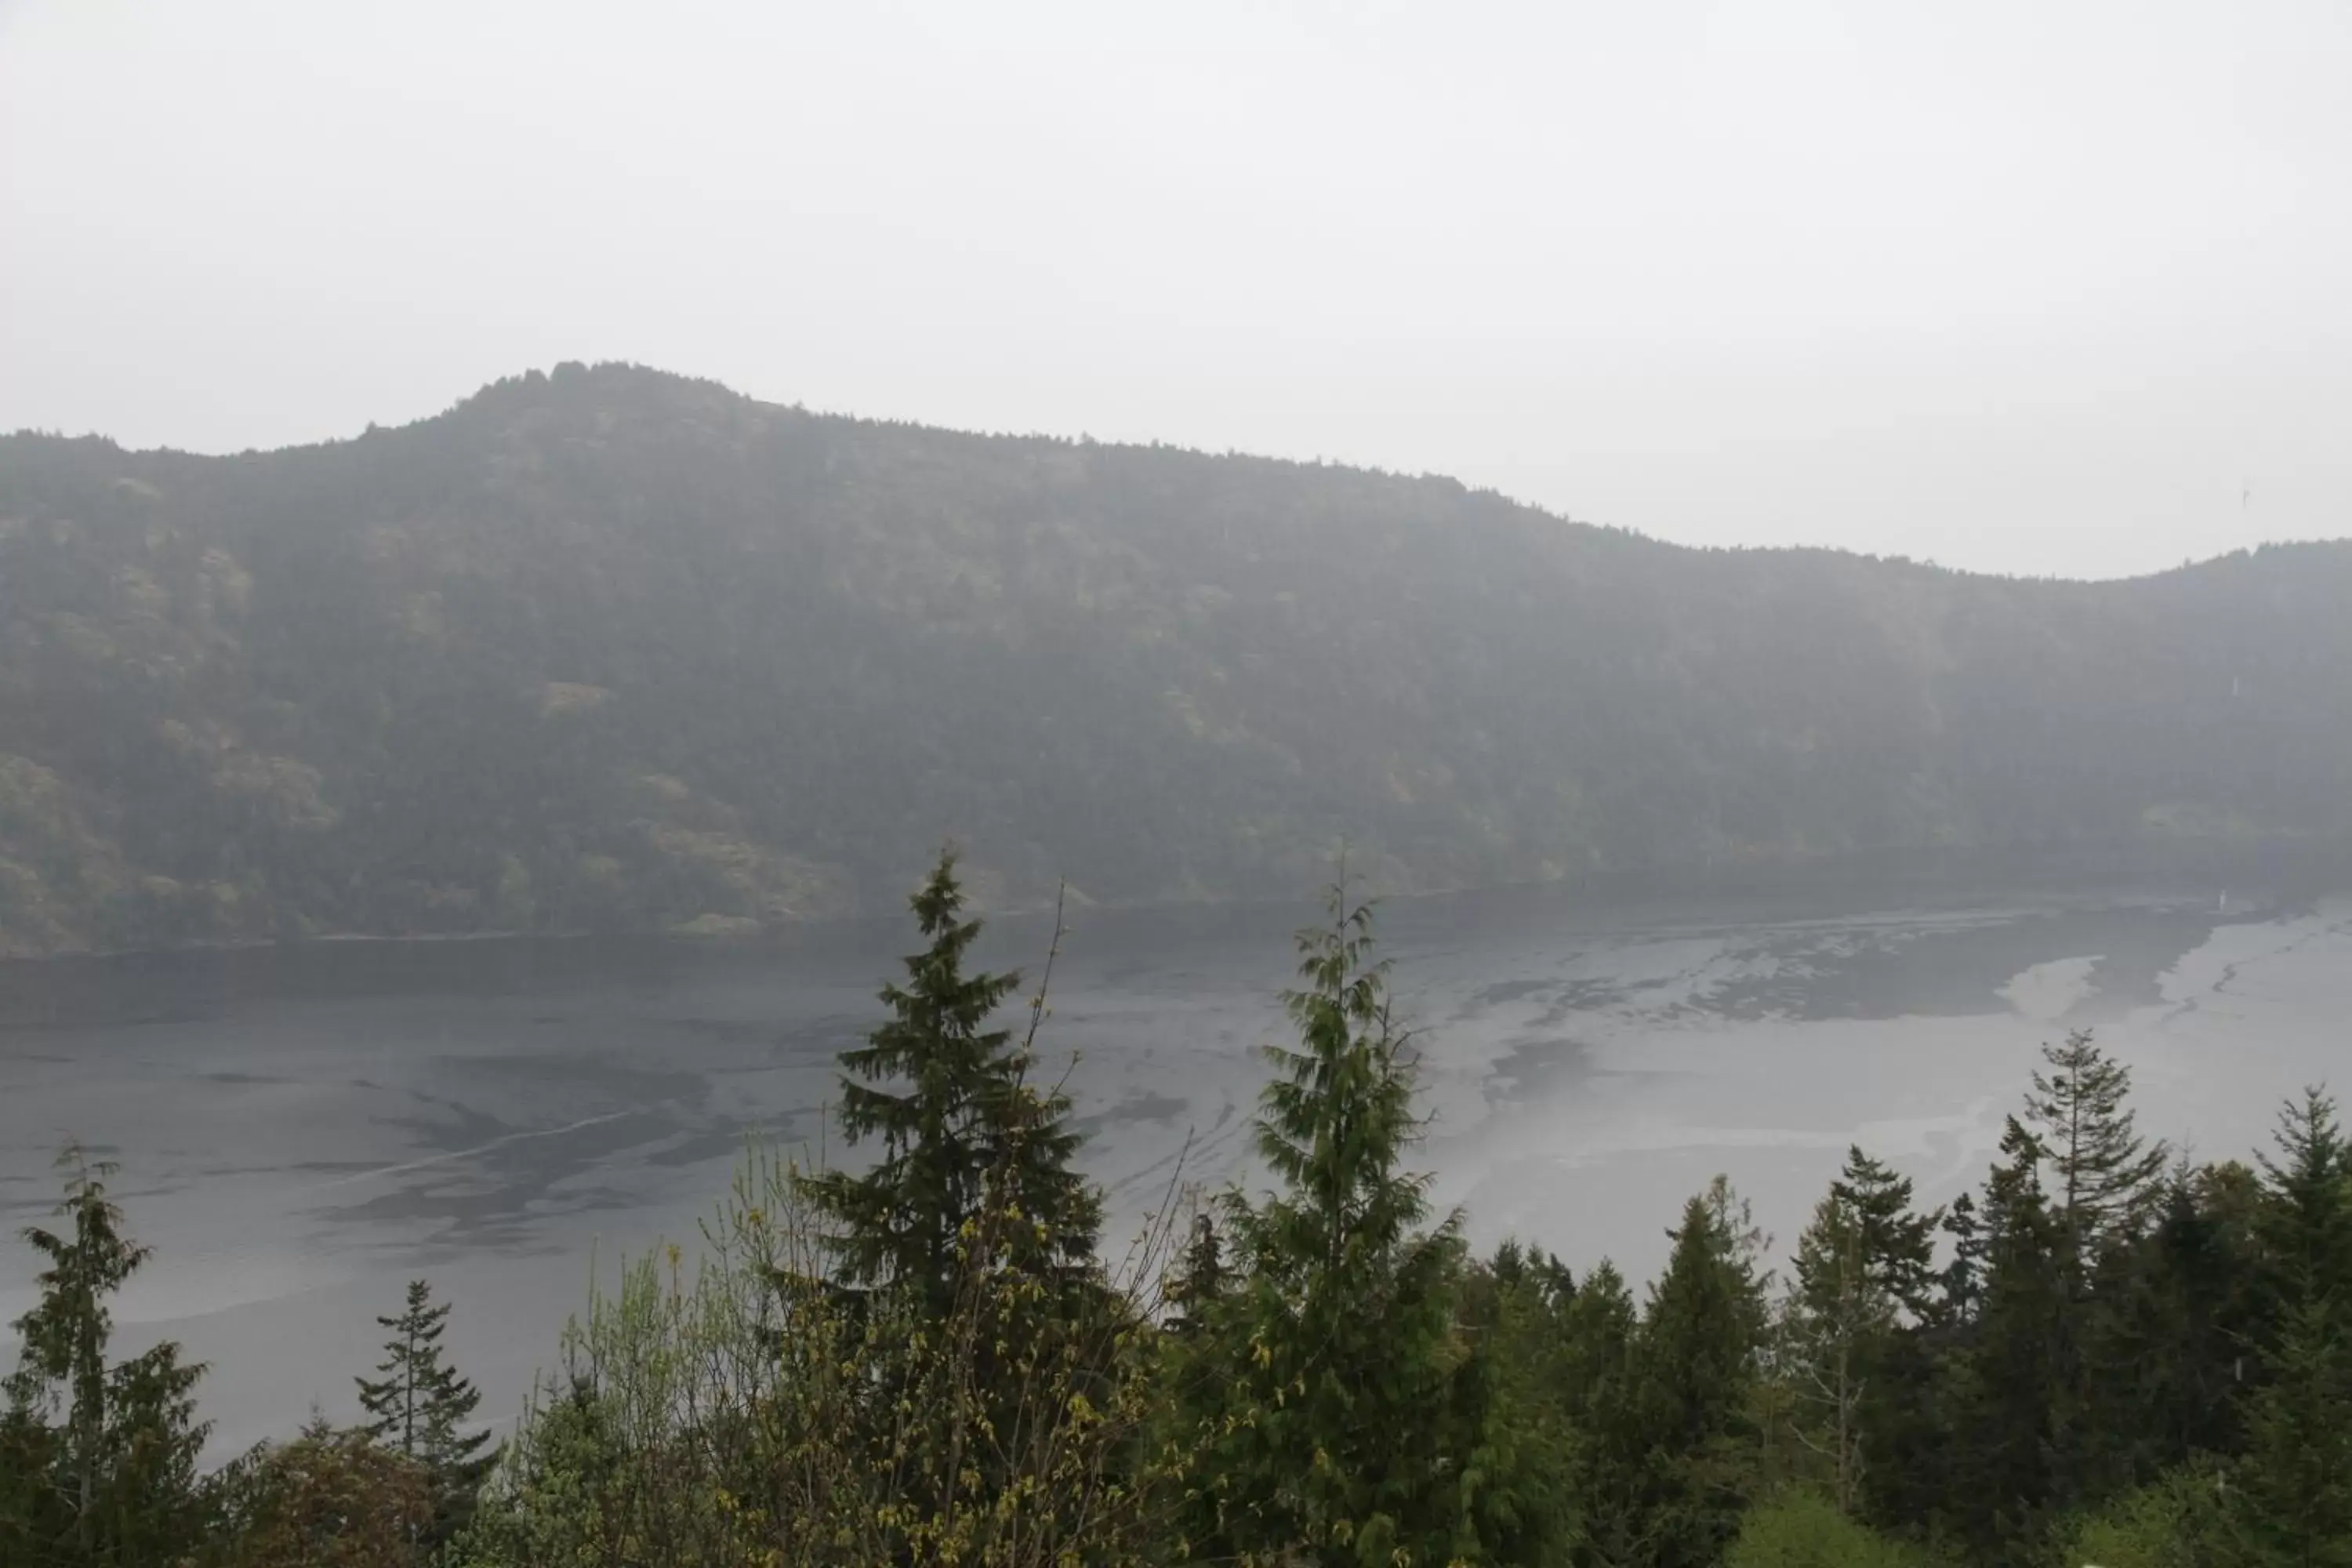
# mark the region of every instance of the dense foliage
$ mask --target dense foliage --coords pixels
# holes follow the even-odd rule
[[[1926,1213],[1899,1173],[1854,1149],[1797,1242],[1783,1282],[1730,1183],[1719,1176],[1684,1207],[1664,1272],[1639,1296],[1605,1263],[1582,1277],[1517,1242],[1474,1258],[1403,1163],[1416,1134],[1413,1046],[1394,1023],[1366,907],[1335,894],[1328,924],[1302,933],[1295,1041],[1274,1048],[1256,1129],[1271,1187],[1171,1201],[1116,1268],[1088,1254],[1097,1211],[1073,1199],[1062,1102],[1024,1078],[1031,1047],[986,1026],[1010,983],[961,967],[971,928],[944,859],[914,902],[928,941],[867,1046],[845,1056],[853,1085],[902,1091],[867,1103],[883,1158],[860,1180],[750,1157],[690,1269],[680,1248],[641,1260],[564,1335],[562,1359],[492,1472],[480,1468],[470,1389],[437,1352],[445,1312],[420,1285],[394,1317],[381,1377],[360,1380],[368,1424],[310,1428],[201,1477],[192,1369],[169,1347],[110,1365],[107,1300],[147,1255],[125,1237],[101,1168],[69,1154],[60,1226],[26,1232],[47,1261],[0,1426],[0,1558],[9,1563],[509,1568],[772,1568],[790,1564],[1559,1564],[1570,1568],[2296,1568],[2352,1563],[2352,1152],[2326,1094],[2306,1090],[2255,1163],[2194,1164],[2138,1135],[2126,1069],[2083,1034],[2049,1047],[1978,1192]]]
[[[1152,447],[974,436],[815,416],[649,371],[572,366],[497,384],[435,419],[315,447],[212,458],[33,435],[0,438],[0,952],[303,935],[599,929],[724,931],[890,903],[922,870],[915,847],[956,836],[981,902],[1044,901],[1065,875],[1078,896],[1120,900],[1294,894],[1344,837],[1374,888],[1424,889],[1902,847],[2344,834],[2352,814],[2352,546],[2279,547],[2124,584],[2013,582],[1820,552],[1698,552],[1570,522],[1444,480]]]

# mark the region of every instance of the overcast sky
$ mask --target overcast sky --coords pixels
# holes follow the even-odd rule
[[[1296,4],[595,0],[0,0],[0,422],[213,451],[328,438],[434,413],[489,378],[568,359],[628,358],[814,407],[971,427],[1145,439],[1451,473],[1577,517],[1702,543],[1825,543],[2000,571],[2111,576],[2273,538],[2352,535],[2352,4],[2064,0]]]

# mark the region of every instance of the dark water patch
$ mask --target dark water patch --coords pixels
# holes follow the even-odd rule
[[[746,1121],[680,1134],[667,1144],[639,1155],[645,1163],[659,1167],[688,1168],[731,1159],[742,1153],[755,1141],[790,1142],[791,1127],[764,1124]]]
[[[1521,980],[1501,983],[1485,987],[1476,992],[1462,1011],[1465,1016],[1479,1009],[1503,1005],[1551,989],[1554,983],[1543,980]]]
[[[1172,1127],[1180,1123],[1192,1106],[1192,1101],[1165,1094],[1134,1093],[1094,1114],[1072,1118],[1072,1127],[1083,1134],[1127,1124],[1149,1123]]]
[[[587,1088],[621,1103],[691,1099],[704,1091],[704,1076],[699,1070],[681,1066],[640,1066],[598,1055],[545,1053],[468,1056],[450,1064],[458,1076],[489,1084],[509,1080],[533,1091],[551,1081],[573,1089]]]
[[[689,1037],[713,1040],[729,1044],[766,1045],[776,1043],[777,1026],[773,1021],[755,1018],[730,1019],[695,1016],[667,1020],[667,1026]]]
[[[446,1153],[462,1153],[531,1132],[533,1129],[505,1121],[449,1098],[413,1092],[411,1098],[443,1113],[437,1116],[378,1113],[369,1119],[376,1126],[398,1129],[407,1133],[416,1148]]]
[[[483,1143],[383,1168],[341,1183],[354,1191],[379,1189],[350,1201],[314,1202],[307,1211],[316,1222],[338,1227],[434,1226],[436,1237],[497,1247],[550,1216],[599,1207],[623,1207],[643,1197],[618,1187],[597,1189],[605,1198],[584,1205],[572,1183],[631,1155],[628,1164],[643,1163],[643,1152],[676,1131],[674,1125],[646,1113],[624,1113],[585,1124],[509,1132]]]
[[[1486,1099],[1490,1105],[1518,1103],[1546,1098],[1598,1077],[1590,1045],[1570,1037],[1531,1037],[1519,1041],[1490,1068],[1484,1084]]]
[[[1558,984],[1542,1013],[1533,1022],[1538,1029],[1553,1029],[1562,1026],[1580,1014],[1601,1010],[1617,1004],[1635,987],[1625,983],[1594,980],[1582,980]]]

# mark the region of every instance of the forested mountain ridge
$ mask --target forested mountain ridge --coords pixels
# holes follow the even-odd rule
[[[436,418],[318,447],[214,458],[29,434],[0,438],[0,952],[322,934],[589,929],[725,930],[890,906],[951,834],[990,902],[1038,899],[1065,873],[1083,896],[1123,901],[1297,894],[1323,879],[1339,838],[1377,886],[1433,889],[1685,862],[1802,858],[1876,847],[2352,831],[2352,543],[2271,548],[2127,583],[1999,580],[1825,552],[1699,552],[1574,523],[1440,479],[1153,447],[969,435],[808,414],[645,369],[571,366],[498,383]]]

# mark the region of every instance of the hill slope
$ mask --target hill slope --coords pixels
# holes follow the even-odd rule
[[[609,365],[502,381],[435,419],[321,447],[213,458],[30,435],[0,439],[0,952],[324,933],[717,928],[871,909],[895,900],[944,834],[963,840],[993,900],[1035,899],[1065,872],[1086,896],[1125,900],[1297,893],[1322,877],[1338,837],[1388,887],[1467,886],[1669,862],[1814,856],[1858,847],[2167,836],[2339,833],[2352,826],[2352,544],[2271,549],[2122,584],[2028,584],[1825,552],[1700,552],[1578,525],[1441,480],[1164,449],[992,437],[814,416],[654,372]]]

